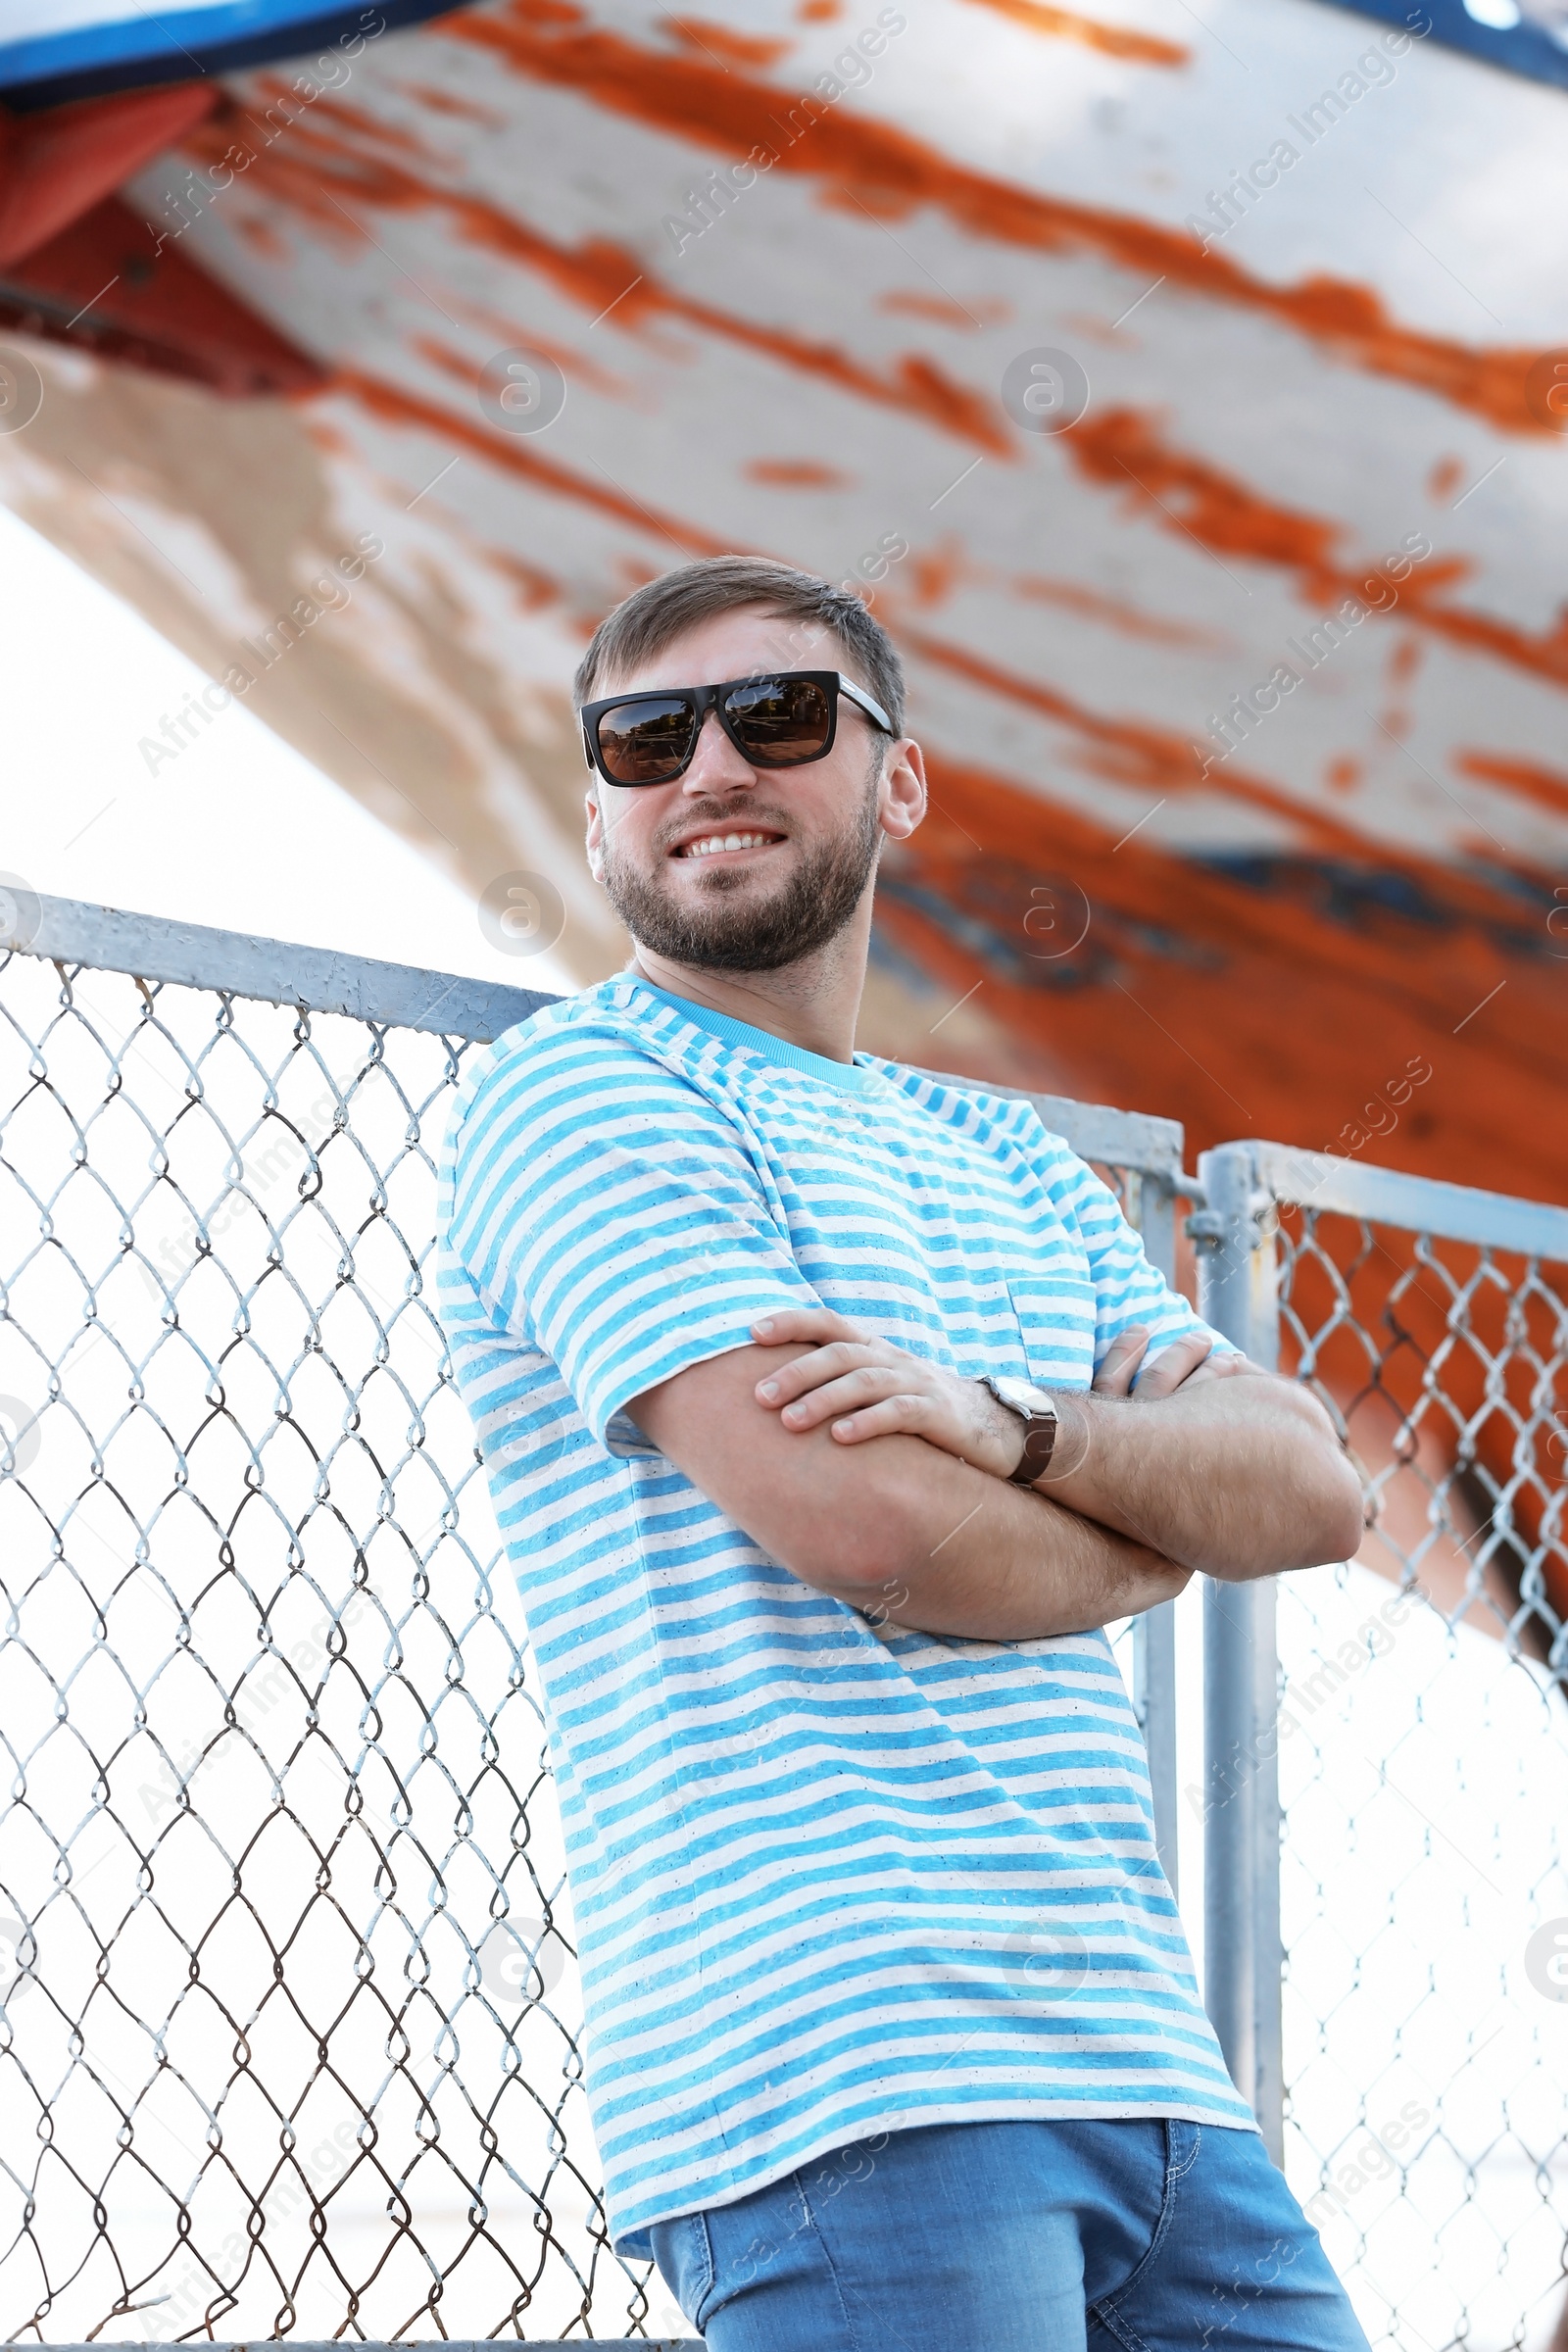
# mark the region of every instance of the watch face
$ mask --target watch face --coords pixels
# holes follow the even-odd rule
[[[994,1384],[996,1392],[1004,1402],[1026,1418],[1033,1416],[1054,1417],[1055,1407],[1050,1395],[1027,1381],[1010,1377],[999,1377]]]

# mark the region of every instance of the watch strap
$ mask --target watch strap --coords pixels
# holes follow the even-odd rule
[[[1026,1418],[1023,1452],[1018,1464],[1010,1475],[1008,1483],[1023,1487],[1032,1487],[1046,1471],[1054,1453],[1057,1431],[1057,1416],[1032,1413]]]

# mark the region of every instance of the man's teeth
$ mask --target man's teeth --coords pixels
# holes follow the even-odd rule
[[[724,835],[713,835],[686,844],[682,853],[686,857],[700,857],[723,851],[733,851],[766,846],[772,837],[761,833],[731,833]]]

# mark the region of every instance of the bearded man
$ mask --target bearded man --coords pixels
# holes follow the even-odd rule
[[[1362,1532],[1359,1484],[1310,1395],[1245,1362],[1154,1272],[1108,1191],[1027,1105],[855,1052],[879,852],[919,825],[927,798],[895,647],[859,599],[787,566],[729,557],[691,564],[638,589],[595,632],[575,683],[588,760],[587,858],[636,945],[625,974],[540,1011],[477,1055],[460,1091],[445,1157],[440,1306],[528,1617],[562,1811],[588,2019],[587,2084],[616,2249],[649,2256],[714,2352],[1193,2351],[1364,2352],[1365,2336],[1224,2068],[1156,1851],[1143,1744],[1102,1628],[1178,1593],[1195,1571],[1238,1581],[1351,1554]]]

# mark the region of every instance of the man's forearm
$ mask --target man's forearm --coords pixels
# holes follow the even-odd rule
[[[903,1529],[902,1558],[883,1560],[889,1573],[871,1588],[858,1575],[850,1587],[823,1586],[878,1622],[886,1619],[929,1634],[1006,1642],[1086,1632],[1142,1612],[1181,1592],[1190,1574],[1138,1542],[1049,1499],[955,1463],[960,1482],[975,1482],[975,1496],[967,1512],[942,1531],[937,1516],[923,1514],[921,1526]],[[948,1508],[968,1497],[966,1492],[943,1497]]]
[[[1054,1458],[1037,1491],[1101,1525],[1141,1542],[1182,1565],[1219,1578],[1242,1579],[1353,1556],[1362,1536],[1360,1482],[1340,1447],[1327,1415],[1304,1389],[1262,1373],[1182,1387],[1152,1403],[1079,1393],[1057,1396],[1060,1420]]]
[[[756,1383],[789,1358],[760,1347],[736,1350],[693,1367],[629,1404],[627,1413],[672,1462],[766,1553],[806,1583],[866,1611],[926,1632],[1006,1641],[1084,1631],[1152,1606],[1182,1589],[1188,1575],[1130,1536],[1092,1522],[912,1435],[893,1434],[851,1448],[835,1443],[824,1425],[794,1435],[756,1399]]]

